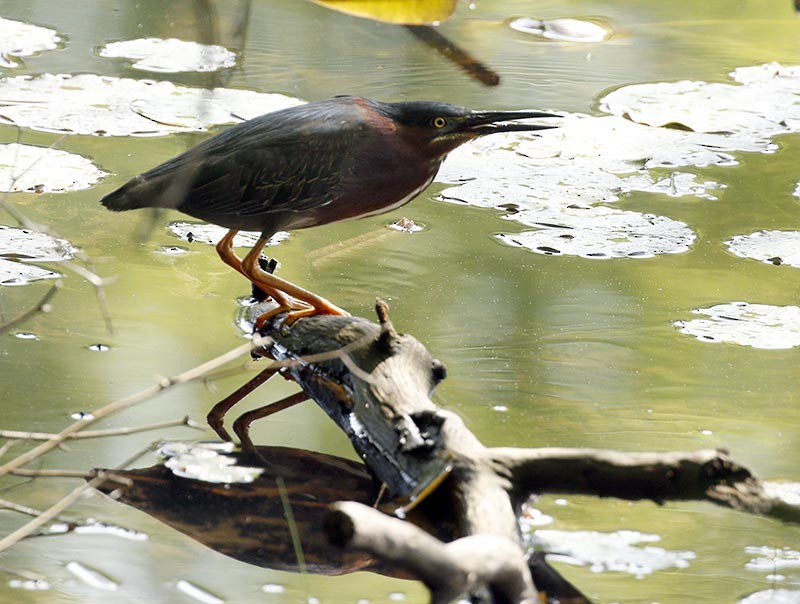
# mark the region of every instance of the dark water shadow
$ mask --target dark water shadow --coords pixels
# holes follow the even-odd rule
[[[272,569],[297,572],[303,570],[317,574],[338,575],[359,571],[370,571],[398,578],[411,578],[393,569],[389,569],[366,555],[346,552],[328,544],[322,528],[328,505],[336,501],[349,500],[371,505],[378,499],[379,488],[361,463],[311,451],[282,447],[258,446],[258,456],[243,457],[237,453],[238,463],[264,469],[252,483],[217,483],[179,476],[163,465],[124,471],[113,471],[114,476],[126,479],[131,483],[121,487],[119,481],[110,480],[100,486],[99,490],[126,504],[141,510],[216,551],[249,564]],[[298,563],[282,496],[278,486],[280,478],[298,534],[304,563]]]

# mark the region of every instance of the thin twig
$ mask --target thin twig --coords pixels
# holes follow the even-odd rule
[[[0,508],[15,511],[19,513],[24,514],[30,516],[37,517],[43,513],[39,510],[10,501],[4,499],[0,499]]]
[[[0,326],[0,334],[5,333],[9,331],[16,326],[22,323],[35,314],[39,312],[49,312],[48,303],[62,287],[62,282],[57,279],[36,305],[24,311],[4,324]]]
[[[111,436],[125,435],[171,427],[180,426],[186,426],[195,429],[203,429],[204,426],[190,419],[188,415],[181,418],[140,426],[101,430],[92,430],[82,431],[68,436],[69,439],[80,439],[97,438]],[[0,437],[9,439],[32,440],[47,440],[58,438],[57,434],[53,433],[31,432],[8,430],[0,430]]]
[[[10,440],[2,445],[0,448],[0,459],[14,446],[21,441],[15,440]]]
[[[53,469],[43,469],[33,470],[20,468],[12,471],[10,474],[18,476],[33,477],[49,477],[72,478],[80,478],[85,479],[94,476],[95,472],[89,471],[59,470]]]
[[[346,363],[344,359],[350,351],[361,347],[367,341],[376,337],[371,334],[367,334],[344,346],[332,350],[314,354],[307,355],[281,361],[274,361],[270,366],[274,368],[291,367],[303,364],[308,364],[317,363],[329,360],[339,359]]]
[[[0,540],[0,552],[4,551],[18,542],[28,536],[51,520],[55,519],[86,492],[97,487],[104,482],[113,477],[113,472],[101,471],[95,477],[76,488],[38,516]],[[116,469],[123,469],[130,465],[140,457],[151,450],[153,446],[148,446],[120,464]]]
[[[263,345],[263,338],[255,335],[251,341],[171,378],[165,378],[157,383],[139,392],[106,405],[75,422],[50,439],[4,464],[0,468],[0,477],[21,467],[56,447],[87,426],[98,420],[154,397],[168,389],[197,379],[205,375],[211,370],[224,364]]]

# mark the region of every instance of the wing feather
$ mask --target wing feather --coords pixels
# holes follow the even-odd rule
[[[188,214],[229,228],[274,230],[301,225],[299,215],[332,202],[349,169],[350,151],[367,129],[367,125],[357,104],[326,101],[283,110],[241,123],[203,142],[182,154],[142,174],[103,199],[102,203],[111,209],[122,210],[143,207],[174,208]]]

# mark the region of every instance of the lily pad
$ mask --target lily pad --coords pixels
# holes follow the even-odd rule
[[[29,230],[0,225],[0,285],[26,285],[31,282],[43,279],[56,279],[62,275],[55,272],[27,264],[25,262],[55,262],[61,260],[68,260],[74,257],[75,249],[69,242],[62,239],[56,239],[45,234]]]
[[[460,201],[478,207],[501,207],[510,202],[522,208],[543,205],[589,204],[618,201],[622,195],[632,191],[666,193],[673,197],[694,196],[714,200],[716,191],[724,186],[716,182],[699,180],[695,174],[678,171],[680,167],[730,166],[738,163],[731,150],[761,150],[746,142],[715,135],[698,134],[644,126],[616,117],[595,118],[569,114],[557,129],[545,131],[536,136],[524,134],[495,135],[464,146],[451,153],[436,180],[457,185],[442,192],[443,199]]]
[[[82,156],[57,149],[12,143],[0,145],[0,191],[11,192],[61,192],[87,189],[108,174],[99,169],[88,159]]]
[[[757,66],[738,68],[730,74],[737,84],[684,81],[626,86],[610,93],[603,98],[600,106],[604,111],[629,118],[635,122],[656,126],[674,125],[698,132],[731,134],[746,137],[756,144],[763,144],[777,134],[800,131],[800,66],[784,67],[776,62]]]
[[[19,66],[19,62],[15,61],[10,57],[22,57],[31,56],[43,51],[56,49],[61,41],[61,38],[55,30],[15,20],[0,17],[0,67],[13,68]]]
[[[37,266],[0,258],[0,286],[15,286],[26,285],[37,280],[48,279],[55,279],[61,276],[59,273],[41,268]]]
[[[236,66],[236,54],[226,48],[218,45],[206,45],[195,42],[175,39],[140,38],[136,39],[108,43],[99,49],[99,56],[109,58],[124,58],[136,60],[132,67],[139,70],[164,73],[191,72],[211,72]]]
[[[746,546],[745,553],[757,556],[746,563],[745,568],[752,571],[763,572],[773,572],[789,568],[800,568],[800,551],[795,550],[788,547],[778,548],[767,546]]]
[[[800,590],[793,590],[782,588],[771,588],[765,590],[759,591],[751,594],[740,600],[738,604],[800,604]]]
[[[272,111],[303,103],[298,99],[282,95],[221,88],[211,90],[179,86],[167,81],[141,80],[84,74],[45,74],[37,77],[21,76],[0,79],[0,122],[48,132],[106,136],[158,136],[178,132],[203,131],[215,125],[237,122]]]
[[[678,171],[681,166],[733,165],[737,160],[728,152],[739,146],[754,150],[744,142],[715,135],[699,134],[642,126],[617,117],[594,118],[572,115],[566,117],[559,129],[545,131],[537,136],[522,134],[496,135],[458,149],[451,154],[437,179],[454,185],[443,190],[439,198],[445,201],[508,211],[505,218],[523,225],[547,230],[500,236],[502,241],[541,253],[577,255],[596,258],[629,257],[650,257],[656,254],[686,252],[695,240],[695,235],[686,224],[664,217],[593,206],[598,203],[612,203],[633,191],[664,194],[674,197],[713,199],[723,185],[699,179],[694,173]]]
[[[41,262],[46,261],[62,261],[74,258],[75,248],[65,240],[53,238],[47,234],[24,229],[0,225],[0,258],[17,260]]]
[[[696,556],[692,551],[672,551],[650,545],[639,547],[638,543],[652,543],[660,541],[660,536],[628,530],[605,533],[593,531],[564,531],[547,529],[535,531],[532,538],[534,546],[547,552],[555,552],[547,558],[579,566],[588,566],[594,572],[625,572],[641,577],[657,571],[672,568],[686,568]]]
[[[569,18],[560,18],[543,20],[525,17],[512,20],[508,23],[511,28],[522,33],[530,34],[542,39],[556,41],[582,43],[596,43],[601,42],[609,38],[612,32],[607,26],[592,20]]]
[[[745,258],[753,258],[769,264],[778,265],[784,264],[800,268],[800,231],[759,231],[746,235],[737,235],[725,242],[731,252],[736,255]]]
[[[178,237],[191,243],[196,242],[214,246],[229,230],[210,223],[177,221],[169,223],[167,227],[170,232]],[[234,239],[234,247],[253,247],[256,243],[260,236],[260,232],[239,231]],[[281,231],[272,236],[266,245],[271,246],[277,245],[289,237],[289,232]]]
[[[51,279],[61,277],[58,273],[35,266],[26,264],[26,262],[41,262],[67,260],[73,258],[75,250],[67,241],[53,238],[43,233],[34,232],[29,230],[0,225],[0,285],[14,286],[27,284],[40,279]]]
[[[695,238],[695,234],[686,224],[666,217],[620,210],[603,206],[589,207],[568,206],[563,208],[551,207],[540,210],[526,210],[508,218],[542,229],[514,234],[499,234],[496,238],[509,245],[523,248],[545,255],[572,255],[595,259],[606,259],[623,257],[636,258],[648,258],[660,254],[687,252]]]
[[[778,306],[740,302],[733,302],[694,310],[693,313],[708,316],[708,319],[695,319],[687,321],[677,321],[673,324],[683,333],[694,336],[705,342],[729,342],[761,349],[787,349],[800,346],[800,306]]]

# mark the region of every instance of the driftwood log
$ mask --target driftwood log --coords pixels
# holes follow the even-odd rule
[[[415,338],[397,332],[391,324],[385,304],[377,302],[378,325],[360,318],[319,316],[302,319],[287,328],[278,316],[261,331],[271,342],[262,353],[285,363],[284,376],[293,380],[344,429],[372,473],[397,500],[394,510],[401,517],[418,502],[405,521],[356,502],[333,503],[324,527],[331,542],[345,549],[367,553],[426,583],[434,602],[447,602],[464,595],[481,602],[511,603],[541,600],[568,602],[589,601],[545,564],[541,555],[529,556],[523,551],[518,519],[521,506],[534,494],[552,493],[584,494],[663,503],[672,500],[705,500],[742,511],[767,515],[786,521],[800,522],[800,508],[766,494],[763,484],[721,449],[679,453],[631,453],[586,449],[486,448],[457,415],[437,407],[428,396],[445,374],[444,368]]]
[[[466,596],[471,602],[510,604],[523,602],[586,603],[588,599],[547,564],[544,552],[525,552],[517,518],[523,505],[533,495],[547,493],[580,494],[650,501],[703,500],[746,512],[766,515],[787,522],[800,522],[800,507],[773,495],[773,485],[761,482],[722,450],[656,453],[627,453],[595,449],[485,447],[456,414],[438,408],[428,396],[445,375],[444,367],[413,337],[397,332],[390,322],[385,304],[377,303],[379,324],[361,318],[322,316],[304,318],[287,327],[278,315],[261,330],[268,343],[257,354],[273,359],[273,365],[223,401],[209,415],[217,433],[229,439],[222,423],[226,411],[270,376],[278,373],[296,382],[303,392],[242,416],[233,425],[247,449],[237,456],[241,465],[257,467],[261,475],[250,484],[224,486],[179,475],[163,466],[119,473],[132,485],[124,489],[112,481],[99,487],[224,553],[260,566],[336,574],[364,570],[423,581],[436,604]],[[252,445],[246,430],[249,422],[311,397],[348,436],[365,465],[301,450]],[[295,550],[305,551],[305,562],[292,563],[290,536]],[[249,307],[250,319],[264,310],[263,303]],[[295,522],[283,520],[288,505]]]

